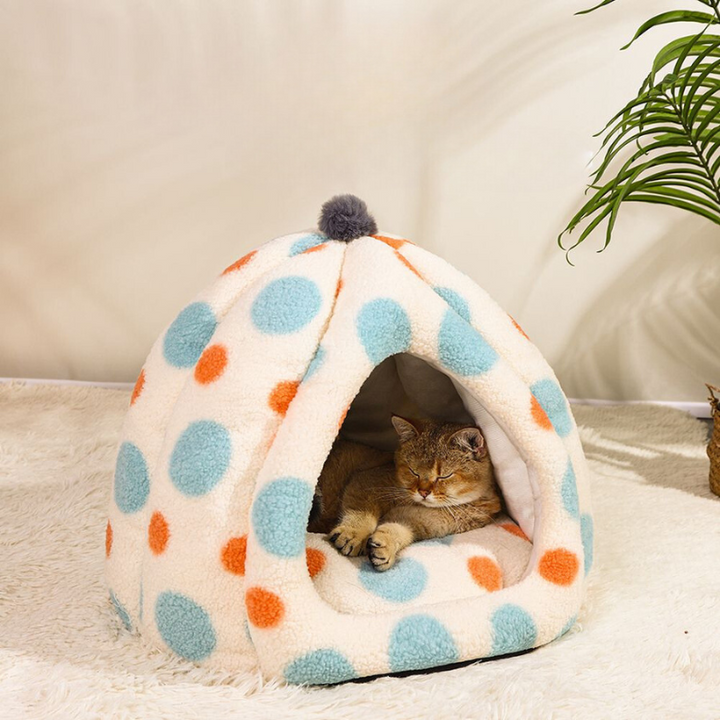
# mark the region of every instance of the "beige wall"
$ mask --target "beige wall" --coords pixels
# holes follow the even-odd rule
[[[624,212],[614,241],[607,253],[578,252],[572,269],[554,244],[557,233],[581,199],[589,161],[598,143],[590,136],[637,86],[656,48],[676,31],[670,28],[623,54],[616,51],[645,17],[677,4],[658,0],[624,0],[590,17],[573,17],[586,3],[563,0],[491,2],[487,0],[69,0],[0,2],[0,375],[105,380],[133,380],[152,341],[174,314],[224,266],[266,239],[313,225],[321,203],[335,192],[353,191],[367,201],[383,229],[408,236],[466,271],[512,313],[556,366],[567,392],[576,396],[701,400],[703,379],[720,383],[720,232],[698,219],[639,205]]]

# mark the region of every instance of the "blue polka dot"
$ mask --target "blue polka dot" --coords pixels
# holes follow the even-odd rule
[[[130,514],[138,511],[145,505],[149,492],[149,477],[147,465],[143,455],[136,445],[126,441],[121,445],[116,462],[114,486],[114,497],[116,505],[123,513]]]
[[[537,637],[537,632],[535,624],[531,616],[519,606],[511,604],[504,604],[493,613],[491,621],[493,633],[493,655],[499,655],[521,651],[533,647]]]
[[[575,519],[579,519],[579,506],[578,501],[576,476],[571,461],[568,459],[568,465],[563,480],[561,490],[561,494],[564,506],[568,513]]]
[[[571,432],[572,426],[572,420],[569,411],[567,402],[561,389],[557,383],[549,379],[544,379],[533,384],[530,389],[540,405],[547,415],[557,433],[562,437],[566,436]]]
[[[437,294],[441,296],[456,313],[467,322],[470,322],[470,310],[467,301],[458,293],[450,288],[444,287],[435,287],[434,289]]]
[[[305,552],[306,527],[312,503],[313,489],[306,481],[292,477],[284,477],[271,482],[262,489],[253,503],[252,512],[253,529],[260,544],[267,552],[280,557],[296,557]]]
[[[337,651],[332,649],[320,649],[309,653],[293,661],[285,668],[284,675],[287,682],[295,684],[333,684],[343,682],[357,677],[357,674],[349,661]]]
[[[305,373],[302,382],[307,381],[310,377],[314,375],[323,363],[326,355],[326,351],[322,346],[318,346],[317,350]]]
[[[411,558],[405,557],[399,559],[393,567],[385,572],[377,572],[369,562],[364,563],[360,568],[359,577],[361,584],[370,592],[392,602],[406,602],[416,598],[424,591],[427,581],[427,571],[421,563]]]
[[[110,599],[113,605],[116,612],[120,618],[125,629],[129,631],[132,629],[130,618],[128,613],[122,604],[117,598],[113,591],[110,589]]]
[[[357,332],[369,358],[374,364],[378,364],[389,356],[406,351],[410,346],[412,337],[410,321],[405,311],[399,303],[389,298],[378,298],[365,304],[360,311],[357,318]]]
[[[389,647],[389,658],[391,671],[398,672],[425,668],[452,663],[458,661],[458,652],[452,637],[446,628],[436,619],[428,615],[412,615],[398,622],[392,632]]]
[[[173,592],[165,591],[159,595],[155,607],[155,621],[159,632],[164,641],[174,652],[182,657],[195,662],[203,660],[212,653],[216,645],[216,635],[209,616],[205,610],[186,596]]]
[[[577,620],[577,615],[574,615],[565,625],[560,632],[556,639],[563,636],[572,629],[575,624]]]
[[[304,236],[294,242],[290,249],[290,256],[294,256],[302,253],[311,248],[326,242],[328,238],[324,236],[316,234],[311,234]]]
[[[222,425],[210,420],[192,422],[177,440],[170,459],[169,474],[174,486],[187,496],[198,496],[206,494],[217,484],[227,470],[231,455],[231,440],[228,432]]]
[[[498,358],[496,351],[492,348],[478,332],[455,312],[447,310],[441,324],[438,340],[438,351],[440,360],[444,366],[461,376],[468,376],[486,372],[492,368]]]
[[[586,576],[591,568],[593,563],[594,551],[594,526],[592,517],[586,513],[581,516],[581,533],[585,562],[584,561],[585,571]]]
[[[214,313],[208,304],[203,302],[196,302],[186,307],[173,322],[166,333],[163,346],[164,357],[171,365],[181,368],[188,368],[195,365],[215,331],[217,323]]]
[[[307,278],[299,276],[287,276],[272,281],[260,292],[253,303],[251,310],[252,321],[259,331],[270,335],[294,333],[307,325],[317,314],[321,307],[322,297],[316,283]]]

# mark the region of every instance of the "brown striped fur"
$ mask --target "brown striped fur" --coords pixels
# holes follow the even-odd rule
[[[408,420],[394,415],[393,422],[399,437],[399,445],[394,455],[361,444],[337,439],[319,477],[313,510],[308,528],[312,532],[328,533],[330,540],[342,554],[352,556],[367,554],[376,570],[387,570],[393,565],[399,552],[412,542],[466,531],[486,525],[501,511],[501,501],[489,455],[481,431],[475,427],[424,420]]]

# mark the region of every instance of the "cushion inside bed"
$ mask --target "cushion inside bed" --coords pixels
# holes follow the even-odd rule
[[[502,515],[491,525],[464,533],[415,543],[404,549],[395,566],[382,574],[372,568],[366,557],[349,558],[340,554],[319,534],[307,533],[308,564],[315,588],[321,598],[339,612],[358,614],[377,614],[399,605],[410,607],[483,595],[517,583],[525,573],[533,545],[515,523]]]

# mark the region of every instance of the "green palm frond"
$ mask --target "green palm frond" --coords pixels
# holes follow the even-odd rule
[[[711,26],[720,24],[719,0],[697,0],[711,9],[712,13],[685,11],[661,13],[643,24],[628,45],[652,28],[667,23],[690,22],[703,24],[703,31],[680,38],[664,46],[655,58],[651,71],[642,84],[637,95],[618,112],[598,135],[603,137],[600,151],[604,156],[588,187],[589,199],[570,221],[558,239],[559,246],[568,253],[582,242],[606,219],[605,242],[599,251],[604,250],[610,242],[621,204],[628,202],[658,203],[683,209],[720,224],[720,36],[707,32]],[[567,248],[563,243],[563,236],[584,225],[579,237]],[[606,0],[587,12],[610,4],[616,0]]]

